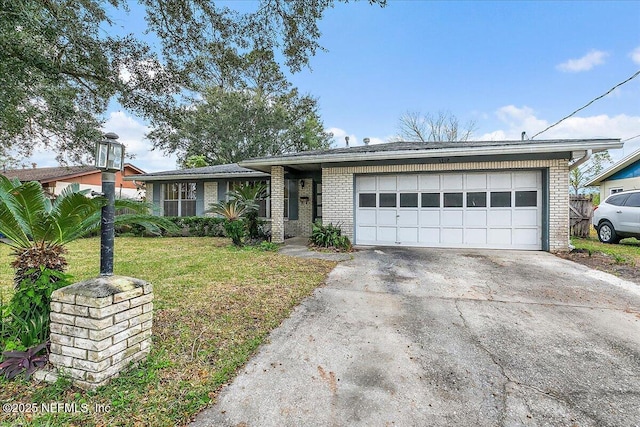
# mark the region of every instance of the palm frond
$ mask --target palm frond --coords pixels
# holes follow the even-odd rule
[[[0,232],[13,242],[15,247],[30,247],[29,238],[40,231],[42,210],[44,207],[44,197],[40,183],[35,182],[30,182],[22,184],[17,180],[11,180],[0,174]]]
[[[99,213],[103,204],[102,200],[86,198],[84,191],[72,191],[63,191],[54,203],[51,211],[47,217],[47,235],[45,240],[49,241],[54,244],[64,244],[76,238],[78,229],[85,219]]]
[[[210,209],[207,211],[221,216],[231,221],[239,219],[245,214],[248,209],[246,206],[237,200],[230,200],[228,201],[220,201],[216,204],[212,204]]]
[[[132,214],[126,214],[116,215],[114,219],[114,225],[135,224],[144,227],[147,232],[158,235],[161,234],[161,230],[172,231],[176,231],[177,227],[175,224],[164,217],[154,216],[147,214]]]

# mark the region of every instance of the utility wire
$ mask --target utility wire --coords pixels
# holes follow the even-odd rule
[[[639,75],[640,75],[640,70],[624,81],[616,85],[605,93],[597,97],[560,120],[534,135],[529,139],[533,139],[539,135],[543,133],[556,126],[565,120],[571,117],[580,111],[586,108],[592,104],[596,101],[604,97],[614,91],[614,90],[630,81]]]
[[[623,140],[620,142],[626,142],[634,139],[640,137],[640,134],[637,135]]]

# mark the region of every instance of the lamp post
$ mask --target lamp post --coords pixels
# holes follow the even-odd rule
[[[101,220],[101,239],[100,276],[109,276],[113,275],[114,231],[115,201],[115,172],[122,171],[124,163],[124,146],[117,141],[118,135],[114,133],[108,133],[104,135],[104,139],[96,143],[95,166],[102,171],[101,177],[102,185],[102,194],[107,199],[107,203],[102,207]]]

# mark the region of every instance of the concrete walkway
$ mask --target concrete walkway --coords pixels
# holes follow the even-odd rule
[[[280,248],[279,252],[286,255],[302,258],[307,258],[320,259],[334,261],[344,261],[352,259],[352,253],[342,253],[326,251],[313,250],[308,247],[309,239],[305,237],[295,237],[285,240],[285,245]]]
[[[216,404],[199,415],[192,426],[640,426],[640,287],[543,252],[525,252],[382,248],[356,252],[353,260],[342,262],[333,270],[325,287],[319,288],[271,335],[269,341],[220,395]]]

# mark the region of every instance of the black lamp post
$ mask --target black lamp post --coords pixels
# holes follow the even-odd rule
[[[115,203],[115,172],[123,170],[124,162],[124,146],[117,141],[118,135],[114,133],[108,133],[104,135],[104,139],[96,143],[95,166],[102,171],[101,177],[102,183],[102,194],[107,199],[107,203],[102,207],[101,226],[101,239],[100,276],[109,276],[113,275],[114,231]]]

